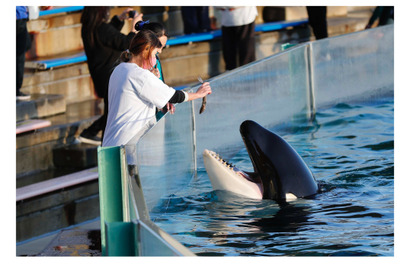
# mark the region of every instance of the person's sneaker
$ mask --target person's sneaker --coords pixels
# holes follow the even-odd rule
[[[20,91],[19,91],[16,96],[16,99],[19,100],[28,100],[32,97],[30,95],[23,93]]]
[[[101,145],[101,138],[97,136],[90,135],[86,133],[82,132],[79,136],[78,139],[80,142],[95,145]]]

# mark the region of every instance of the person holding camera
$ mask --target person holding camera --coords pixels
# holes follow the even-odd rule
[[[81,34],[83,42],[89,70],[97,96],[104,99],[104,114],[99,118],[89,127],[83,130],[77,139],[81,142],[98,145],[101,145],[101,139],[96,135],[101,131],[104,138],[104,132],[107,120],[108,106],[108,84],[110,76],[114,68],[114,65],[120,56],[122,51],[127,49],[136,32],[134,27],[137,22],[142,20],[142,15],[130,8],[126,8],[120,15],[116,15],[109,21],[110,11],[110,7],[106,6],[85,6],[81,18],[82,27]],[[132,20],[133,29],[126,35],[120,32],[124,24],[124,20]]]

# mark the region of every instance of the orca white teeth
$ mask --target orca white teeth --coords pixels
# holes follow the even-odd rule
[[[209,151],[209,155],[216,159],[218,161],[226,167],[233,171],[234,171],[234,167],[236,169],[235,165],[232,165],[234,164],[228,162],[225,160],[218,154],[212,151]]]

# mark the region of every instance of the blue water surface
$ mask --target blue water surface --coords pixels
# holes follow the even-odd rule
[[[270,129],[290,143],[303,158],[322,187],[322,192],[313,199],[299,199],[281,208],[272,200],[251,200],[227,192],[213,191],[205,170],[199,170],[197,179],[188,184],[185,195],[172,195],[164,198],[151,214],[151,218],[163,229],[198,255],[224,256],[394,256],[394,108],[393,97],[366,103],[342,103],[317,112],[315,122],[307,122],[303,119],[294,118],[291,122]],[[229,161],[244,170],[254,170],[244,147]]]

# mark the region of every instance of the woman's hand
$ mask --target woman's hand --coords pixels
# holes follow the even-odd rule
[[[213,93],[212,92],[209,82],[204,82],[198,89],[196,93],[195,93],[197,96],[197,98],[202,98],[209,94]]]
[[[203,98],[209,94],[213,93],[212,92],[209,82],[204,82],[198,89],[195,93],[188,93],[188,101],[194,100],[199,98]]]
[[[173,114],[175,113],[175,106],[171,103],[167,103],[167,108],[170,113]]]
[[[161,109],[161,110],[164,114],[169,111],[172,114],[176,113],[175,112],[175,106],[171,103],[168,102],[165,107]]]

